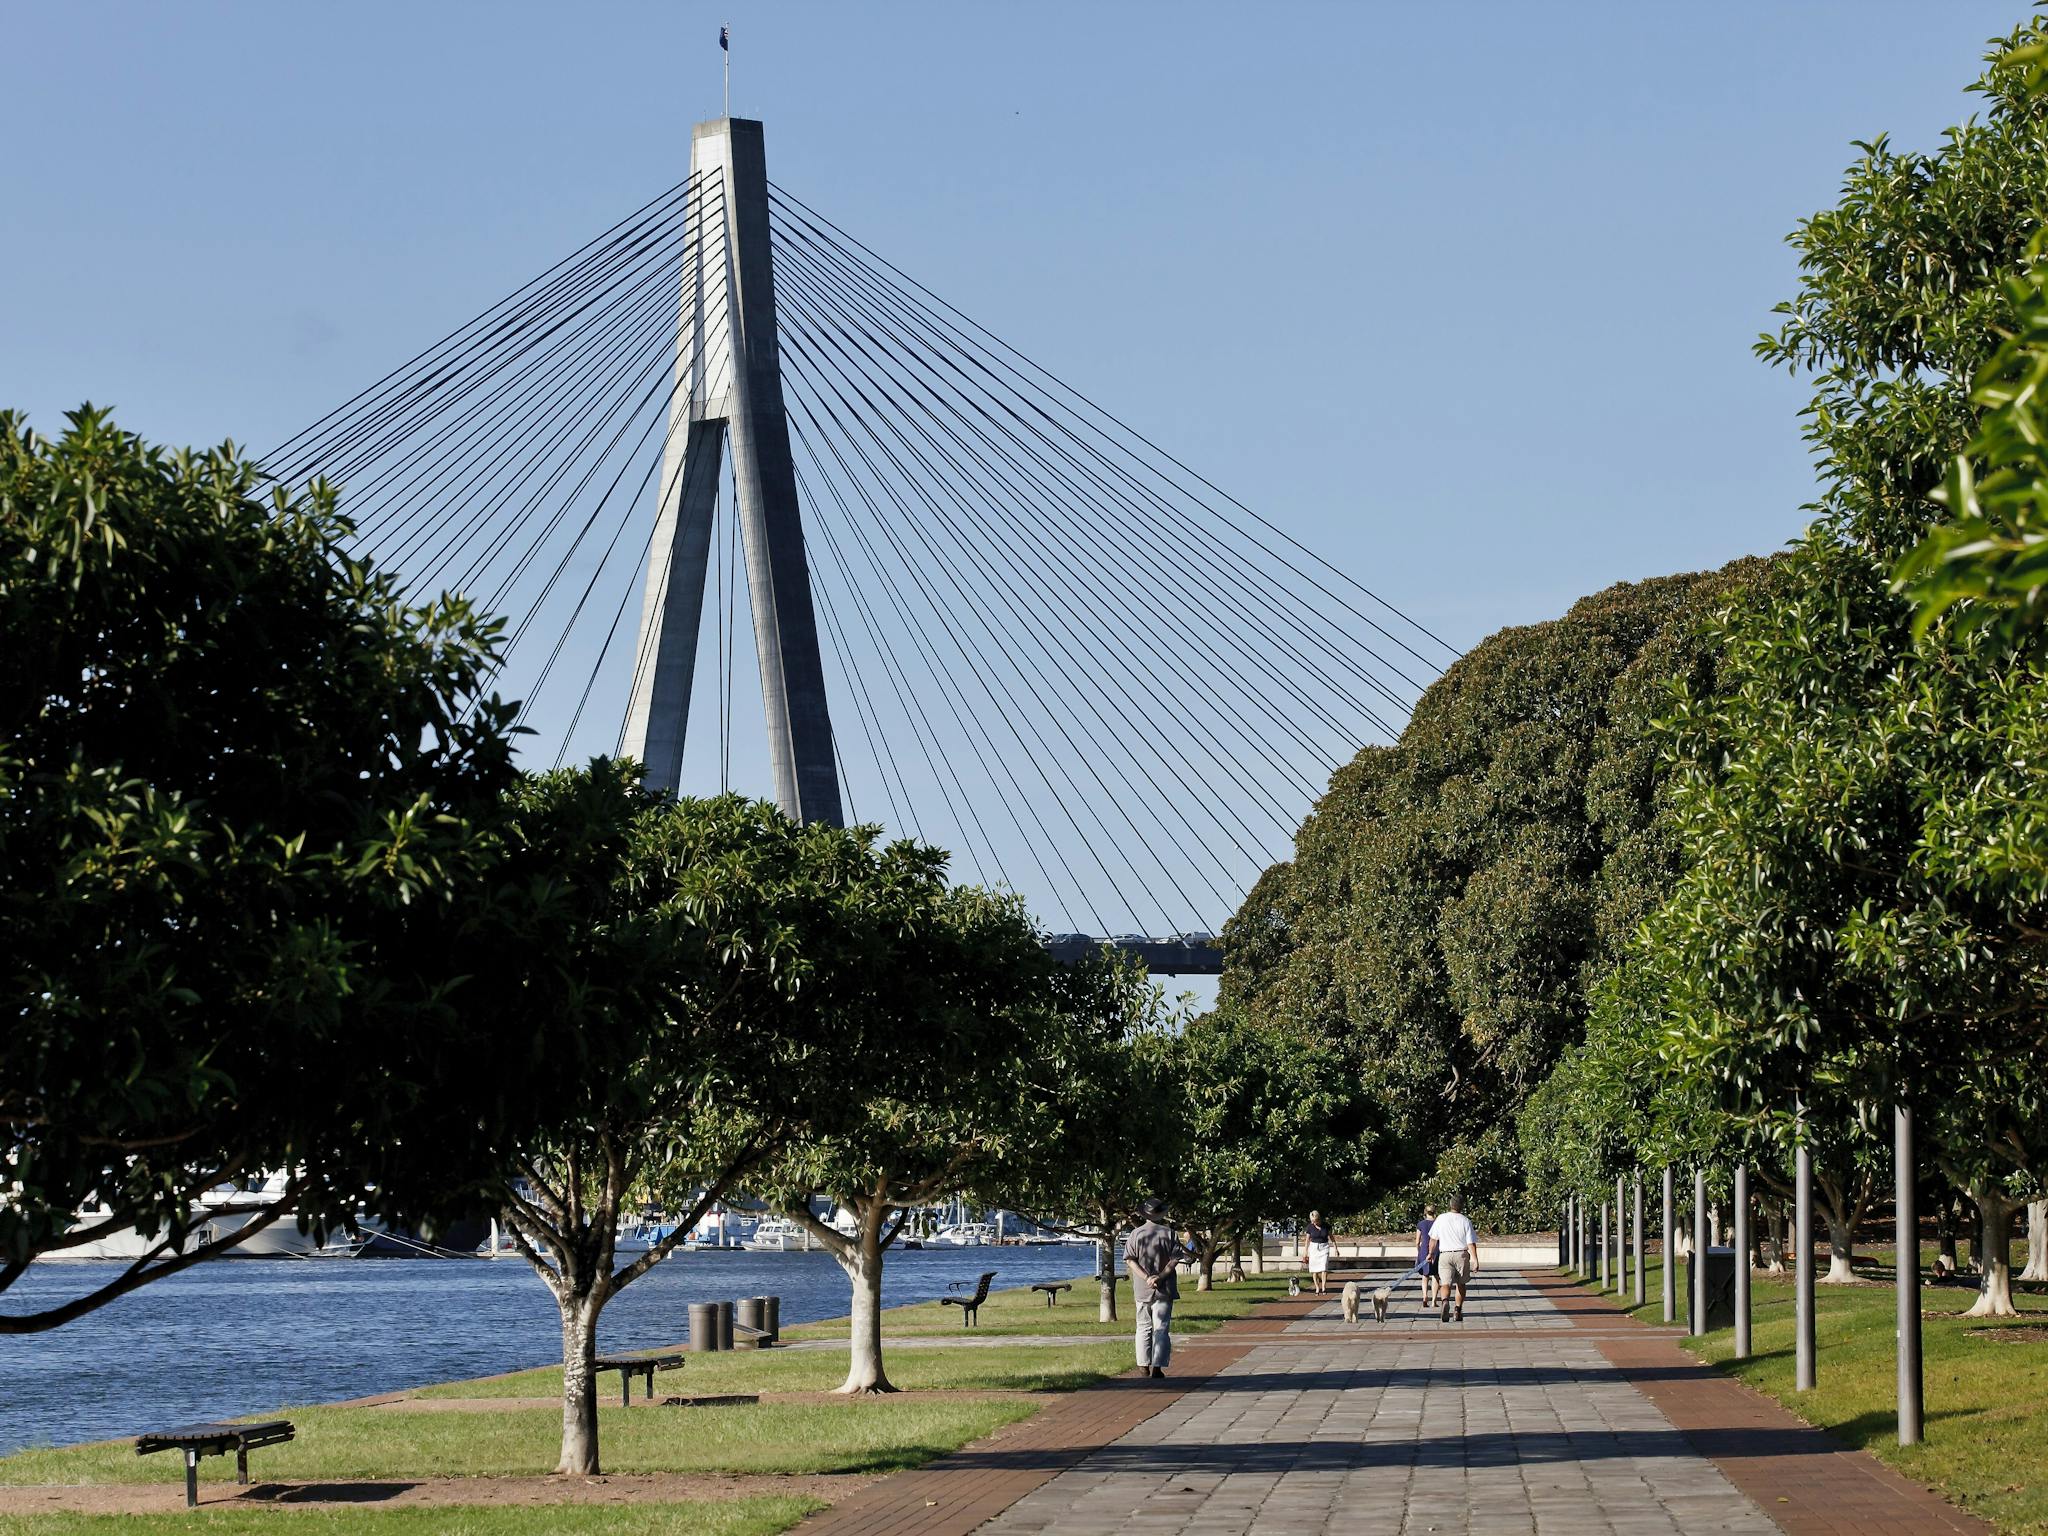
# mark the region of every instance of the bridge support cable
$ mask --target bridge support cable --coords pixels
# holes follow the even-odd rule
[[[917,293],[935,315],[944,314],[961,333],[979,337],[992,351],[1007,359],[1010,371],[1021,380],[1036,380],[1043,397],[1088,426],[1108,444],[1122,444],[1125,456],[1154,465],[1162,480],[1207,491],[1209,499],[1196,498],[1216,519],[1245,533],[1254,524],[1268,536],[1254,541],[1323,594],[1437,674],[1460,654],[1457,648],[1209,480],[1149,438],[985,328],[780,185],[771,182],[771,193],[785,222],[817,232],[879,273],[888,273],[904,291]],[[1389,631],[1328,587],[1324,578],[1353,590],[1401,628]],[[1409,634],[1431,647],[1436,661],[1399,636]],[[1282,544],[1299,558],[1299,566],[1273,546]]]
[[[949,334],[939,331],[900,295],[828,251],[821,252],[785,234],[791,266],[823,274],[821,281],[853,301],[823,301],[839,316],[878,340],[877,329],[926,371],[925,382],[939,399],[952,398],[1025,444],[1032,461],[1087,499],[1090,522],[1099,520],[1147,546],[1155,564],[1182,572],[1208,600],[1250,622],[1257,636],[1256,665],[1276,643],[1324,689],[1385,735],[1394,729],[1313,658],[1323,651],[1394,709],[1403,709],[1405,698],[1351,656],[1349,644],[1331,649],[1331,639],[1345,634],[1291,595],[1265,571],[1187,517],[1169,498],[1029,402],[987,385],[996,373]],[[1367,644],[1357,646],[1413,693],[1424,684]],[[1222,571],[1238,570],[1245,580],[1241,591],[1218,581],[1210,568],[1212,559]],[[1079,459],[1040,423],[1048,423],[1087,455]],[[1279,597],[1263,614],[1251,612],[1246,599]],[[1302,635],[1308,650],[1287,640],[1289,627]],[[1321,633],[1304,623],[1304,615],[1321,625]],[[1319,707],[1302,695],[1298,700],[1314,711]]]
[[[882,474],[882,489],[905,515],[900,523],[904,540],[915,540],[930,561],[920,561],[891,528],[885,532],[913,569],[924,563],[943,574],[962,604],[979,619],[982,629],[998,644],[1005,633],[1032,639],[1045,663],[1044,675],[1066,676],[1078,685],[1064,702],[1062,734],[1071,745],[1068,723],[1093,740],[1113,740],[1155,797],[1167,794],[1126,738],[1118,736],[1088,692],[1091,687],[1113,711],[1126,711],[1137,703],[1126,690],[1117,698],[1101,682],[1115,674],[1099,671],[1065,645],[1056,626],[1036,612],[1049,598],[1056,616],[1063,607],[1069,620],[1075,617],[1071,599],[1043,588],[1024,600],[989,556],[985,527],[968,534],[950,518],[943,497],[964,513],[973,510],[958,490],[958,477],[949,477],[900,434],[886,439],[877,428],[887,420],[857,376],[825,379],[825,387],[889,463],[881,471],[863,446],[855,445],[868,470]],[[1141,735],[1161,769],[1177,781],[1181,793],[1201,802],[1204,790],[1187,779],[1169,757]],[[792,330],[785,305],[785,338],[790,347],[790,377],[802,378],[807,355],[800,327]],[[1018,673],[1018,681],[1042,702],[1031,675],[1041,668],[1023,666],[1016,649],[998,652]],[[930,517],[919,517],[897,497],[891,480],[912,490]],[[1226,837],[1235,838],[1227,813],[1216,822]],[[1199,848],[1203,834],[1183,817],[1183,824]],[[844,426],[840,412],[825,407],[835,426]],[[1133,823],[1129,828],[1149,850],[1144,832]],[[1076,698],[1086,709],[1094,724],[1073,708]],[[1132,786],[1125,784],[1121,802],[1130,802]],[[1211,885],[1211,894],[1218,901],[1228,900]],[[1172,870],[1155,856],[1171,882]],[[1216,861],[1227,884],[1229,870]],[[1256,857],[1239,845],[1246,858]]]
[[[1071,613],[1077,600],[1102,616],[1116,651],[1139,684],[1153,687],[1158,701],[1196,743],[1209,738],[1171,689],[1157,689],[1158,678],[1183,676],[1190,665],[1208,669],[1211,686],[1192,691],[1191,700],[1277,774],[1295,777],[1302,792],[1315,794],[1315,786],[1267,748],[1260,732],[1227,703],[1233,690],[1243,690],[1255,713],[1265,710],[1270,725],[1312,752],[1313,744],[1261,691],[1247,690],[1234,670],[1221,666],[1175,611],[1141,580],[1133,580],[1099,526],[1083,517],[1074,529],[1053,525],[1038,508],[1061,491],[1038,476],[1010,474],[1017,461],[971,425],[965,435],[931,411],[902,411],[910,430],[955,472],[930,478],[948,492],[984,537],[965,541],[970,555],[1017,544],[1039,550],[1049,563],[1043,572],[1032,562],[1015,562],[1018,577]],[[1227,752],[1212,754],[1216,765],[1272,817],[1283,837],[1292,827],[1275,798]],[[1187,643],[1179,658],[1169,654],[1154,636],[1154,627]],[[785,309],[799,316],[795,332],[808,339],[801,296]],[[974,490],[972,504],[956,496],[962,483]],[[800,372],[810,349],[798,346],[795,361]]]

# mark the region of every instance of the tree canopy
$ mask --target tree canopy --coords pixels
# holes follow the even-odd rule
[[[214,1250],[186,1243],[191,1202],[211,1185],[266,1169],[290,1171],[288,1196],[254,1219],[335,1223],[363,1208],[400,1218],[475,1194],[478,1151],[502,1107],[466,1067],[505,1050],[494,1020],[464,1008],[448,960],[488,879],[490,818],[512,776],[503,706],[479,693],[495,656],[497,630],[457,597],[410,603],[387,576],[348,555],[332,489],[269,490],[230,444],[203,455],[152,448],[88,406],[53,440],[0,412],[0,794],[0,961],[8,1018],[0,1034],[0,1113],[7,1135],[0,1214],[0,1291],[35,1257],[133,1226],[160,1235],[154,1250],[74,1303],[0,1318],[0,1332],[52,1326]]]

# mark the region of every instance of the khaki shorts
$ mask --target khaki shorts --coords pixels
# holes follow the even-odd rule
[[[1444,1281],[1462,1286],[1468,1285],[1471,1277],[1471,1250],[1461,1249],[1439,1252],[1439,1274]]]

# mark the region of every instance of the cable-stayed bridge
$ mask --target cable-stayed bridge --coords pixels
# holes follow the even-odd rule
[[[767,177],[761,124],[724,118],[697,126],[689,177],[265,456],[273,477],[337,481],[361,549],[419,593],[458,589],[509,621],[499,692],[519,700],[530,764],[628,752],[668,791],[766,790],[793,816],[873,822],[953,849],[959,874],[1024,892],[1067,954],[1111,934],[1161,972],[1217,969],[1212,935],[1290,838],[1332,770],[1365,743],[1397,736],[1410,702],[1456,653],[1448,644]],[[752,673],[764,708],[735,704]]]

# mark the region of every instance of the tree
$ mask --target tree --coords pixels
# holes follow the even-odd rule
[[[1140,1204],[1163,1188],[1182,1157],[1186,1133],[1173,1068],[1173,1039],[1160,993],[1137,964],[1106,950],[1076,969],[1076,998],[1110,1026],[1100,1034],[1082,1035],[1066,1064],[1066,1081],[1052,1096],[1074,1110],[1050,1120],[981,1189],[994,1204],[1026,1213],[1043,1223],[1096,1241],[1099,1321],[1117,1319],[1117,1237],[1137,1223]]]
[[[1464,1190],[1478,1219],[1508,1225],[1548,1213],[1525,1206],[1516,1120],[1528,1096],[1583,1034],[1593,988],[1621,954],[1631,930],[1667,887],[1674,867],[1669,835],[1657,815],[1666,775],[1652,721],[1669,708],[1669,684],[1681,674],[1710,694],[1715,655],[1700,637],[1701,620],[1763,566],[1747,561],[1720,572],[1617,586],[1580,602],[1558,621],[1498,632],[1461,659],[1421,698],[1398,745],[1366,748],[1341,771],[1296,838],[1293,860],[1266,873],[1226,929],[1225,1005],[1309,1032],[1349,1056],[1365,1098],[1386,1109],[1390,1131],[1375,1155],[1369,1191],[1410,1217],[1426,1191]]]
[[[1062,1135],[1063,1122],[1080,1110],[1060,1092],[1073,1052],[1113,1026],[1077,1000],[1018,900],[969,887],[938,891],[869,925],[833,979],[831,996],[812,1000],[831,1031],[835,1092],[749,1184],[832,1255],[851,1282],[849,1369],[840,1393],[891,1392],[882,1357],[881,1289],[884,1261],[911,1210],[989,1179],[1036,1137]],[[851,1235],[818,1218],[811,1205],[821,1195],[855,1220]]]
[[[598,1319],[607,1301],[669,1254],[731,1185],[818,1118],[848,1089],[844,1065],[871,1043],[848,1012],[848,994],[875,977],[867,967],[876,938],[918,923],[942,896],[943,857],[905,843],[877,848],[872,830],[797,825],[770,806],[733,797],[672,802],[643,792],[635,764],[599,761],[586,772],[553,774],[531,782],[515,798],[513,869],[532,872],[530,905],[544,913],[528,965],[507,969],[498,1004],[545,1026],[548,1048],[530,1072],[545,1130],[508,1148],[501,1194],[515,1245],[552,1292],[560,1311],[563,1355],[563,1438],[559,1472],[593,1474],[599,1470],[594,1365]],[[613,1244],[622,1212],[641,1200],[658,1202],[673,1219],[669,1236],[618,1268]]]
[[[1738,601],[1716,634],[1728,683],[1714,698],[1688,697],[1674,719],[1673,821],[1688,867],[1653,926],[1685,991],[1667,1018],[1665,1053],[1762,1119],[1790,1120],[1792,1089],[1824,1082],[1844,1107],[1913,1103],[1937,1157],[2002,1231],[2014,1196],[2040,1179],[2047,1128],[2028,1070],[2048,1001],[2048,889],[2040,856],[2037,761],[2048,689],[1996,626],[1974,623],[1966,605],[1915,630],[1913,609],[1893,588],[1895,568],[1930,530],[1930,495],[1978,432],[1969,385],[2016,327],[2012,300],[2048,200],[2048,110],[2027,79],[2044,30],[2034,23],[1997,48],[1977,89],[1989,108],[1925,156],[1864,144],[1836,207],[1812,216],[1794,235],[1805,275],[1779,331],[1758,344],[1764,358],[1817,378],[1807,423],[1825,487],[1812,528],[1772,575]],[[2011,1310],[2001,1251],[1987,1271],[1980,1311]]]
[[[473,1063],[524,1054],[491,1017],[464,1008],[450,949],[490,882],[492,814],[511,776],[505,707],[479,693],[496,659],[497,629],[457,597],[411,605],[386,576],[350,556],[331,487],[260,495],[260,473],[229,445],[204,454],[153,449],[88,405],[54,441],[0,412],[0,863],[0,969],[8,1017],[0,1036],[0,1117],[7,1135],[0,1206],[0,1291],[35,1259],[132,1226],[157,1239],[145,1255],[73,1302],[0,1319],[0,1333],[54,1327],[291,1215],[315,1231],[368,1210],[400,1221],[474,1199],[501,1110]],[[290,1171],[285,1193],[220,1242],[191,1241],[193,1202],[208,1187],[265,1169]]]
[[[1221,1008],[1191,1023],[1177,1041],[1176,1061],[1186,1142],[1167,1194],[1174,1217],[1191,1232],[1200,1291],[1212,1288],[1216,1258],[1262,1230],[1262,1220],[1280,1212],[1333,1203],[1328,1195],[1355,1193],[1369,1169],[1376,1127],[1363,1122],[1348,1065],[1340,1055],[1294,1029],[1250,1024],[1232,1008]]]

